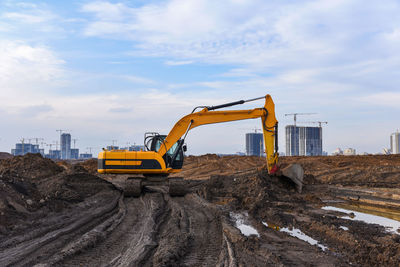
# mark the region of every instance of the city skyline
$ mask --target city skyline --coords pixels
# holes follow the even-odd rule
[[[295,135],[293,132],[294,125],[286,125],[285,151],[279,150],[280,155],[290,156],[303,155],[307,156],[314,155],[361,155],[372,154],[364,151],[359,151],[349,146],[344,146],[344,151],[341,150],[341,146],[337,146],[334,151],[327,151],[323,148],[322,127],[317,127],[303,126],[301,122],[296,125],[298,129],[297,134],[297,145],[290,145]],[[96,157],[98,153],[92,153],[92,149],[98,149],[98,147],[87,147],[84,153],[79,153],[79,148],[76,148],[76,142],[79,139],[72,139],[71,134],[66,132],[62,133],[63,130],[55,130],[60,133],[60,142],[56,141],[49,144],[42,138],[21,138],[19,143],[15,143],[15,148],[11,148],[11,154],[16,155],[21,155],[21,147],[26,146],[25,153],[39,153],[47,157],[55,159],[76,159]],[[223,155],[262,155],[264,150],[262,133],[257,133],[258,127],[253,127],[254,132],[249,132],[245,133],[245,139],[243,149],[226,153],[216,152],[216,154]],[[120,146],[117,139],[107,140],[106,145],[101,146],[101,149],[124,149],[132,151],[145,150],[144,145],[128,142],[122,142]],[[398,154],[400,150],[400,135],[398,130],[390,135],[390,146],[384,148],[380,151],[373,154]],[[68,135],[70,139],[69,141],[70,149],[70,155],[76,155],[65,158],[62,155],[62,135]],[[318,134],[318,138],[312,137],[308,137],[304,134],[313,129],[318,129],[318,132],[312,131],[312,135]],[[288,150],[287,145],[288,141],[292,150]],[[30,140],[35,140],[36,144],[30,142]],[[49,147],[46,155],[46,150],[45,146]],[[71,139],[74,144],[71,148]],[[293,137],[288,139],[288,135]],[[258,141],[260,145],[255,145]],[[303,131],[303,137],[302,137],[301,131]],[[189,152],[188,155],[194,155]],[[253,138],[256,142],[252,140]]]
[[[387,136],[399,128],[400,94],[398,87],[400,80],[397,70],[400,66],[400,24],[399,20],[400,2],[389,0],[384,4],[359,0],[341,1],[227,1],[165,1],[23,1],[7,0],[0,3],[0,122],[0,151],[10,151],[12,145],[21,135],[41,137],[53,141],[51,132],[61,126],[79,135],[81,147],[96,147],[110,139],[142,141],[145,132],[152,131],[166,134],[180,118],[190,113],[195,106],[214,105],[271,94],[276,106],[276,115],[282,129],[292,121],[283,114],[296,112],[317,113],[308,119],[330,121],[324,129],[325,150],[331,152],[337,147],[352,147],[361,152],[377,153],[390,146]],[[232,153],[243,149],[242,128],[257,126],[259,122],[244,121],[201,127],[190,132],[188,136],[189,152],[193,154],[218,153]],[[244,109],[262,107],[262,101],[243,105]],[[278,139],[284,141],[285,133],[281,130]],[[285,143],[280,141],[281,151],[285,151]]]

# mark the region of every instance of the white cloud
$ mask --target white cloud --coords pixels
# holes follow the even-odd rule
[[[40,46],[33,46],[21,41],[0,41],[0,87],[2,88],[0,92],[1,99],[0,101],[6,104],[13,98],[27,98],[53,85],[63,77],[63,73],[62,66],[65,62],[58,58],[53,51],[46,47]]]
[[[380,93],[372,94],[359,98],[358,100],[369,104],[375,106],[391,107],[396,109],[400,109],[400,92],[382,92]]]
[[[143,84],[152,85],[150,84],[155,84],[155,81],[146,78],[133,75],[121,75],[120,77],[129,81],[133,83]]]
[[[44,12],[42,12],[38,14],[30,14],[15,12],[7,12],[2,14],[2,18],[10,20],[17,21],[20,23],[41,23],[45,22],[54,18],[52,15]]]
[[[193,61],[189,60],[181,61],[167,60],[169,61],[165,61],[165,64],[169,66],[175,66],[188,65],[193,63]]]

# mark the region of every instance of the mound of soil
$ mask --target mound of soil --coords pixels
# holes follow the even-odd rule
[[[10,233],[17,228],[25,228],[27,218],[31,219],[36,216],[42,216],[48,212],[59,212],[80,202],[91,196],[103,191],[114,190],[114,186],[98,177],[88,173],[82,166],[74,166],[67,169],[60,166],[51,160],[43,158],[40,154],[29,154],[1,161],[0,166],[0,233]]]
[[[25,178],[34,180],[47,177],[58,174],[64,170],[64,169],[53,162],[52,160],[44,158],[39,154],[25,154],[27,155],[13,157],[9,159],[2,160],[0,163],[0,176],[7,176]]]
[[[11,158],[14,156],[9,153],[5,152],[4,152],[0,152],[0,160],[5,159]]]
[[[303,209],[305,205],[311,203],[318,204],[322,203],[318,197],[312,197],[309,193],[306,187],[302,194],[297,193],[295,185],[288,179],[281,177],[271,176],[264,170],[251,170],[234,175],[213,175],[204,185],[199,193],[207,200],[216,203],[228,204],[233,210],[246,210],[253,216],[258,217],[269,210],[266,207],[266,203],[278,202],[277,206],[281,206],[292,210]],[[275,223],[291,224],[291,220],[283,222],[278,217]],[[306,176],[304,182],[305,184],[309,183],[310,178],[312,181],[312,176]]]
[[[279,229],[298,229],[325,245],[339,258],[345,259],[351,264],[355,263],[364,266],[397,266],[400,259],[400,237],[395,234],[387,234],[382,226],[343,219],[340,216],[321,211],[320,207],[325,205],[320,199],[325,197],[327,185],[322,184],[314,185],[314,176],[309,174],[305,176],[305,185],[301,194],[297,193],[291,182],[278,177],[268,175],[265,171],[254,170],[228,175],[213,175],[197,193],[214,204],[220,205],[228,210],[235,210],[239,212],[244,212],[254,219],[253,224],[263,227],[262,222],[269,225],[270,231],[279,232]],[[309,169],[318,168],[327,162],[321,162],[310,160],[305,164]],[[345,225],[349,230],[348,232],[340,228]],[[349,160],[345,158],[343,162]],[[365,163],[361,161],[360,165]],[[367,169],[371,166],[363,168]]]
[[[345,185],[357,185],[371,187],[388,187],[395,188],[400,186],[400,155],[369,155],[365,156],[318,156],[280,157],[279,162],[281,169],[292,163],[297,163],[301,165],[309,179],[308,183],[332,184]],[[220,157],[214,154],[209,154],[201,156],[190,156],[185,158],[184,165],[181,172],[172,176],[182,176],[186,179],[207,179],[213,175],[227,175],[239,172],[257,169],[265,169],[265,158],[250,156],[226,156]],[[311,181],[314,176],[314,181]]]
[[[215,154],[208,154],[200,156],[191,156],[185,157],[184,161],[184,165],[181,172],[173,175],[174,176],[181,176],[186,178],[184,179],[208,179],[212,175],[225,175],[233,173],[240,171],[249,170],[257,168],[261,168],[266,162],[265,158],[262,158],[254,156],[223,156],[221,157]]]
[[[306,174],[309,174],[314,176],[318,182],[323,183],[345,185],[358,185],[372,187],[400,187],[400,155],[368,155],[366,156],[330,156],[308,157],[281,157],[280,160],[283,166],[292,163],[297,163],[301,164]]]
[[[93,158],[94,159],[89,159],[83,162],[79,163],[79,165],[83,167],[83,168],[87,170],[87,172],[91,173],[92,174],[97,174],[98,162],[98,160]]]

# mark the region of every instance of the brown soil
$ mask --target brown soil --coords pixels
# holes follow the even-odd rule
[[[266,160],[256,157],[220,157],[213,155],[186,158],[184,168],[178,176],[184,176],[191,190],[185,197],[170,197],[163,186],[147,188],[146,193],[139,198],[125,198],[117,188],[121,186],[124,176],[98,176],[95,172],[98,163],[94,160],[72,165],[67,162],[54,163],[37,155],[28,155],[0,161],[0,219],[0,266],[29,266],[37,264],[41,266],[180,266],[348,266],[397,266],[400,261],[400,235],[389,233],[382,226],[343,219],[340,213],[322,210],[321,206],[337,202],[362,203],[375,208],[389,204],[394,208],[400,207],[399,176],[400,156],[318,157],[281,157],[282,166],[294,162],[302,164],[306,173],[304,191],[299,195],[289,180],[268,175],[262,168]],[[280,231],[283,228],[296,228],[328,247],[325,251]],[[244,235],[236,226],[239,217],[246,224],[257,230],[258,235]],[[116,187],[103,179],[115,182]],[[344,231],[340,226],[345,226],[350,230]]]
[[[306,174],[312,174],[319,182],[340,185],[359,185],[371,187],[399,187],[400,183],[400,155],[369,155],[367,156],[337,156],[315,157],[281,157],[282,165],[293,163],[298,163],[302,165]]]
[[[4,152],[0,152],[0,160],[5,159],[11,158],[14,156],[9,153],[5,152]]]
[[[97,171],[98,164],[97,159],[90,159],[80,163],[78,164],[80,165],[90,173],[93,174],[98,174]]]

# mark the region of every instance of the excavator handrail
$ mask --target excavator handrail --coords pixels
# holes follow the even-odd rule
[[[275,116],[275,106],[271,96],[268,94],[264,97],[247,100],[242,100],[230,103],[212,107],[205,107],[200,111],[189,114],[181,118],[174,126],[164,140],[164,144],[157,152],[161,157],[186,133],[190,130],[201,125],[218,123],[232,121],[250,119],[261,118],[263,126],[263,131],[265,150],[267,157],[268,173],[273,173],[277,168],[278,153],[277,150],[277,125],[278,123]],[[257,100],[265,98],[265,103],[264,107],[247,110],[235,110],[213,111],[216,109],[245,103],[246,102]]]

